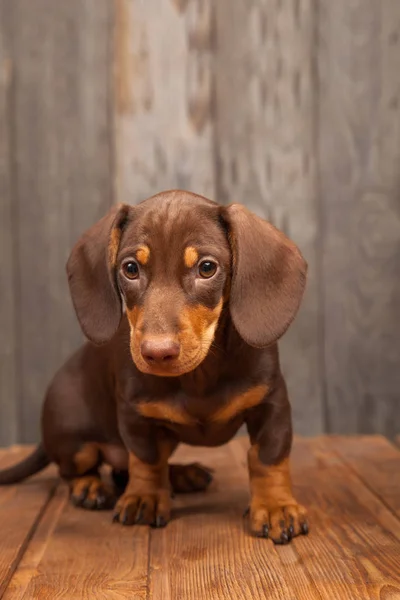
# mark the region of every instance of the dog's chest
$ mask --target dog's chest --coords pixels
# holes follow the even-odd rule
[[[243,385],[237,388],[227,386],[212,394],[196,395],[191,395],[182,391],[174,395],[155,399],[143,400],[137,404],[137,410],[141,415],[154,420],[177,433],[182,441],[189,444],[216,445],[224,443],[230,439],[241,425],[245,418],[246,411],[258,405],[265,397],[267,393],[267,386],[263,384],[256,385]]]

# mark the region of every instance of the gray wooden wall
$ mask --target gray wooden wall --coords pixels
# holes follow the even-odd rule
[[[81,339],[68,296],[64,265],[73,241],[115,201],[136,202],[158,191],[174,187],[187,188],[223,202],[239,201],[275,223],[297,242],[309,262],[309,281],[306,297],[297,321],[282,342],[282,358],[291,394],[296,430],[305,435],[324,431],[397,433],[400,427],[400,2],[393,0],[97,0],[0,0],[0,444],[37,439],[40,405],[49,377]]]

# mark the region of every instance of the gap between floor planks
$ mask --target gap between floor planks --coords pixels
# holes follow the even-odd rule
[[[400,452],[381,437],[297,439],[293,451],[293,473],[297,495],[310,511],[312,529],[309,538],[300,538],[287,547],[274,548],[270,542],[251,538],[241,515],[248,499],[248,480],[246,470],[247,439],[236,440],[227,446],[215,449],[181,448],[176,456],[186,461],[200,460],[216,469],[216,480],[207,494],[197,494],[175,499],[176,517],[165,530],[156,531],[145,528],[126,529],[110,523],[110,515],[103,513],[88,514],[68,505],[66,486],[60,485],[55,492],[54,468],[22,485],[0,489],[0,526],[5,535],[1,544],[0,573],[5,600],[41,598],[84,598],[197,599],[309,599],[316,598],[352,599],[400,598],[400,561],[399,482],[393,481],[400,468]],[[0,454],[0,466],[17,460],[26,449]]]

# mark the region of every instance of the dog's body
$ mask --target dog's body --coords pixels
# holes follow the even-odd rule
[[[103,461],[111,465],[116,473],[129,471],[126,489],[116,505],[115,519],[125,524],[143,523],[164,525],[170,517],[170,484],[178,492],[205,488],[210,480],[209,472],[197,465],[168,467],[168,459],[179,443],[213,447],[228,442],[245,422],[250,436],[249,466],[251,490],[250,520],[253,532],[282,543],[307,530],[305,512],[292,497],[288,461],[292,438],[290,407],[280,367],[276,342],[296,315],[304,287],[306,265],[295,246],[273,227],[236,204],[225,208],[193,194],[178,191],[163,193],[134,207],[118,206],[83,236],[73,251],[67,266],[73,302],[83,330],[92,343],[87,343],[60,369],[49,389],[43,409],[43,447],[27,467],[0,473],[0,484],[28,475],[51,459],[59,465],[61,476],[71,481],[73,501],[87,508],[102,508],[111,502],[111,493],[100,479],[98,468]],[[127,313],[122,313],[122,299]]]

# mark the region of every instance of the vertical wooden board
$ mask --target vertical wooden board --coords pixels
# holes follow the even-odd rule
[[[309,277],[304,302],[296,321],[282,341],[282,360],[292,400],[296,430],[304,434],[315,434],[324,429],[322,391],[323,365],[321,361],[320,307],[318,286],[319,254],[315,134],[316,91],[314,73],[314,33],[317,15],[313,0],[291,0],[283,3],[278,0],[219,0],[216,4],[216,135],[218,199],[224,202],[238,201],[242,203],[283,230],[298,244],[309,264]]]
[[[16,191],[18,230],[18,295],[16,309],[21,326],[19,374],[21,385],[22,440],[33,440],[38,434],[39,410],[47,384],[56,369],[82,339],[69,297],[65,265],[70,249],[81,232],[104,214],[112,202],[111,183],[110,63],[112,24],[112,5],[106,0],[71,1],[54,3],[50,0],[16,0],[14,26],[16,63],[14,121],[15,133]]]
[[[284,567],[277,550],[266,540],[254,538],[249,534],[243,512],[248,503],[248,479],[245,459],[237,453],[238,440],[227,446],[199,451],[184,447],[179,449],[175,460],[189,462],[199,460],[215,469],[215,479],[207,492],[176,498],[174,518],[165,530],[151,531],[151,540],[149,597],[154,600],[180,598],[197,600],[220,599],[240,600],[269,598],[273,599],[308,600],[319,597],[313,584],[306,576],[305,571],[293,549],[290,557],[298,568]]]
[[[213,198],[214,192],[212,101],[212,69],[211,65],[212,21],[212,0],[163,0],[157,3],[138,0],[116,0],[115,31],[115,120],[117,164],[117,195],[119,200],[134,203],[165,189],[182,188]]]
[[[342,0],[336,2],[320,1],[319,52],[320,102],[319,113],[320,182],[323,205],[323,229],[324,235],[323,276],[325,351],[329,429],[340,433],[379,432],[394,435],[400,426],[400,411],[398,407],[398,392],[400,385],[400,322],[397,314],[400,301],[399,259],[400,219],[400,3],[389,0],[363,2]]]
[[[11,486],[0,486],[0,598],[5,590],[46,508],[50,498],[54,491],[56,484],[51,470],[43,474],[35,477],[24,483]],[[5,468],[20,461],[31,449],[10,448],[7,452],[2,452],[0,456],[0,469]]]
[[[14,211],[12,187],[12,169],[11,142],[12,114],[11,107],[13,66],[11,44],[11,3],[7,0],[0,0],[0,7],[0,329],[2,340],[0,347],[0,445],[8,445],[16,440],[18,429],[17,400],[16,365],[16,354],[17,350],[16,341],[17,334],[15,304],[16,299],[15,276],[17,265],[15,253],[15,232]]]

